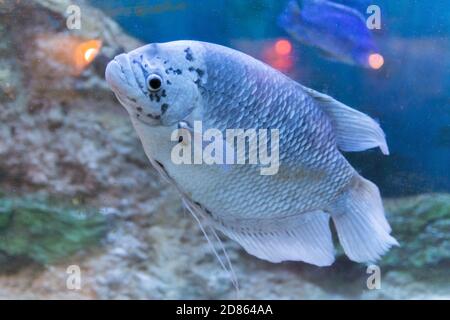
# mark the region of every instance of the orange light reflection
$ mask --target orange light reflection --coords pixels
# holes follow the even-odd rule
[[[377,70],[380,69],[384,64],[384,58],[381,54],[375,53],[370,55],[369,56],[368,60],[369,66],[373,69]]]
[[[81,70],[83,69],[92,62],[98,53],[103,43],[99,40],[88,40],[77,45],[75,52],[75,62],[78,69]]]
[[[288,40],[282,39],[280,40],[278,40],[275,44],[275,52],[279,55],[284,55],[282,56],[289,55],[292,51],[292,45]]]

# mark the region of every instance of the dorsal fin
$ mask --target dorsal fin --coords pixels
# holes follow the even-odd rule
[[[383,154],[388,155],[389,151],[384,133],[378,123],[365,114],[349,107],[341,103],[327,95],[318,92],[309,88],[301,86],[314,100],[329,117],[333,126],[336,135],[338,147],[343,151],[361,151],[376,147],[380,148]]]

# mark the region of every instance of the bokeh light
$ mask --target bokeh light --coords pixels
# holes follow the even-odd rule
[[[101,41],[97,40],[90,40],[83,42],[78,45],[75,52],[75,58],[78,66],[82,66],[82,68],[86,67],[90,62],[92,62],[98,53],[100,49],[102,44]]]
[[[377,70],[381,68],[384,64],[384,58],[381,54],[377,53],[373,53],[375,54],[371,54],[368,59],[369,66],[373,69]]]
[[[280,39],[282,40],[278,40],[275,44],[275,52],[279,55],[284,55],[282,56],[289,55],[292,51],[292,45],[289,40],[284,39]]]

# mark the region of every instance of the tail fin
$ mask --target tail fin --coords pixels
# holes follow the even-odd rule
[[[385,217],[381,199],[379,191],[376,185],[360,176],[356,175],[351,182],[347,190],[343,192],[333,205],[328,209],[335,224],[340,242],[345,252],[350,259],[357,262],[373,262],[377,260],[394,245],[398,245],[398,241],[390,235],[391,229]]]

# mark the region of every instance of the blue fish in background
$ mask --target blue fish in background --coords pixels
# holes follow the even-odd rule
[[[289,0],[287,6],[278,19],[279,25],[291,36],[296,40],[302,43],[319,49],[326,58],[350,64],[374,69],[378,69],[383,65],[384,61],[377,47],[370,31],[367,27],[365,18],[359,11],[344,5],[325,0],[303,0],[300,5],[296,0]]]
[[[333,1],[332,2],[353,8],[362,13],[366,12],[368,7],[377,3],[374,3],[378,1],[374,0],[332,0]],[[328,1],[332,1],[330,0],[328,0]]]

